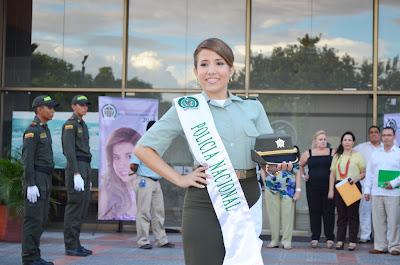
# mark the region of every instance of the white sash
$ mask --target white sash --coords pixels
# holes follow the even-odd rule
[[[249,208],[240,184],[222,141],[216,128],[214,122],[212,115],[206,100],[202,94],[197,94],[189,97],[183,97],[174,99],[178,115],[187,139],[193,153],[198,162],[204,166],[208,166],[206,173],[212,177],[209,181],[207,189],[222,230],[224,244],[226,252],[223,265],[256,265],[263,264],[261,253],[261,244],[257,235]]]

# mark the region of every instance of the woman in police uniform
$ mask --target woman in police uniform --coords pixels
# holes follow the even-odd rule
[[[260,191],[255,170],[255,164],[251,159],[250,150],[254,148],[255,140],[258,135],[272,133],[271,127],[262,105],[258,100],[245,100],[230,93],[227,88],[234,72],[234,56],[229,46],[221,40],[212,37],[200,43],[194,53],[194,72],[197,78],[197,82],[203,89],[202,93],[207,102],[213,117],[216,128],[220,136],[235,170],[246,170],[245,179],[239,179],[242,188],[250,208],[259,199]],[[205,185],[209,182],[209,176],[203,172],[207,167],[199,167],[189,174],[184,176],[177,172],[166,163],[161,157],[176,137],[184,133],[175,106],[174,106],[140,139],[133,153],[154,171],[174,184],[187,189],[183,210],[183,242],[185,261],[186,265],[201,264],[223,264],[225,250],[220,226]],[[195,158],[195,168],[198,164]]]

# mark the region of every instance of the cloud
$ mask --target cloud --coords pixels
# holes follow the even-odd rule
[[[322,47],[326,45],[329,48],[334,48],[337,56],[341,57],[347,54],[354,58],[356,62],[360,63],[366,59],[372,59],[372,43],[368,43],[344,38],[334,38],[330,39],[320,39],[322,40],[315,45],[318,47]]]
[[[136,68],[144,68],[150,70],[156,70],[162,67],[162,61],[159,59],[157,59],[158,53],[153,51],[146,51],[136,55],[132,55],[130,59],[131,61],[132,66]]]

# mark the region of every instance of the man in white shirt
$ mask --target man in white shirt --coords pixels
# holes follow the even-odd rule
[[[371,238],[371,234],[372,208],[372,200],[366,201],[364,196],[361,198],[359,209],[359,214],[360,228],[361,230],[359,243],[365,243],[369,242]],[[368,164],[372,153],[375,149],[379,149],[384,144],[380,140],[381,135],[379,127],[375,126],[371,126],[368,131],[369,133],[369,142],[365,142],[358,145],[353,149],[362,154],[368,166]],[[365,189],[364,187],[365,183],[365,179],[360,181],[363,188],[362,189],[363,194],[365,194]]]
[[[379,170],[393,170],[400,171],[400,149],[393,144],[396,137],[394,129],[388,126],[382,130],[382,141],[384,146],[374,151],[371,155],[369,163],[367,165],[365,187],[365,198],[368,202],[373,196],[372,205],[372,216],[375,233],[374,242],[374,249],[368,252],[372,254],[380,254],[389,252],[393,255],[400,255],[400,209],[399,205],[400,197],[400,189],[392,189],[400,184],[400,176],[389,182],[385,182],[386,187],[378,187],[378,178]],[[387,222],[389,222],[389,242],[387,239]]]

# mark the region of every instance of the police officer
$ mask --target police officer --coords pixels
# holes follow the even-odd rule
[[[87,214],[90,198],[90,190],[91,186],[90,175],[91,170],[90,165],[92,155],[90,153],[88,128],[82,117],[87,113],[89,102],[86,96],[82,95],[77,95],[73,97],[71,105],[73,112],[72,116],[64,123],[62,130],[62,140],[63,152],[67,160],[65,172],[65,180],[68,198],[64,218],[64,239],[66,255],[73,256],[88,256],[93,252],[85,248],[81,245],[79,240],[82,224]]]
[[[41,235],[47,222],[52,181],[52,176],[54,167],[51,134],[46,122],[52,120],[55,110],[53,108],[59,105],[48,96],[43,95],[35,98],[32,104],[32,107],[36,115],[24,133],[23,138],[22,158],[24,169],[22,180],[24,195],[24,218],[22,230],[22,260],[24,265],[55,264],[52,262],[48,262],[42,259],[39,248]]]

